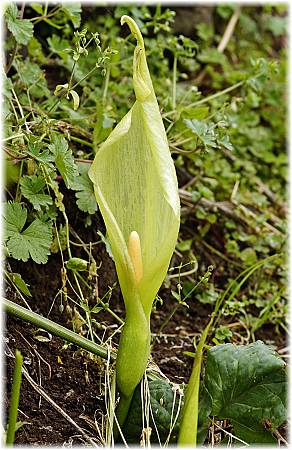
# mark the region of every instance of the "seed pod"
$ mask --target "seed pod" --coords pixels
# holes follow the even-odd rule
[[[89,263],[85,260],[80,258],[74,257],[65,262],[67,269],[69,269],[73,271],[83,271],[87,270],[88,264]]]

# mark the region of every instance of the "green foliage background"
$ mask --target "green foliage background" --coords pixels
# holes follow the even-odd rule
[[[4,84],[4,140],[7,204],[4,211],[6,252],[9,256],[25,263],[30,258],[40,264],[46,264],[51,253],[66,248],[66,213],[63,199],[68,189],[75,191],[76,205],[84,214],[84,227],[90,227],[97,208],[87,172],[89,165],[100,145],[134,102],[132,83],[132,56],[134,43],[120,26],[119,19],[124,13],[132,16],[138,23],[144,36],[149,66],[179,178],[182,212],[182,225],[173,266],[191,263],[192,275],[180,280],[179,287],[172,285],[173,298],[169,301],[181,303],[212,264],[214,273],[187,300],[212,305],[228,282],[250,265],[274,253],[281,255],[249,280],[240,295],[225,304],[223,318],[238,317],[252,333],[267,323],[273,324],[277,333],[286,331],[286,265],[285,261],[287,160],[286,143],[286,82],[287,54],[286,45],[287,11],[284,5],[242,6],[235,29],[223,53],[218,50],[226,26],[237,8],[236,4],[207,7],[207,18],[198,19],[185,36],[179,26],[179,18],[184,8],[136,6],[103,8],[75,3],[50,6],[38,3],[26,4],[24,9],[11,2],[5,10],[6,33],[5,50],[7,54]],[[214,342],[223,342],[232,339],[231,331],[222,325],[216,331]],[[200,7],[193,7],[193,15],[197,18]]]

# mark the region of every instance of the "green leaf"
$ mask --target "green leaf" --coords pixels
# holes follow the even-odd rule
[[[112,130],[114,122],[114,119],[110,118],[107,114],[107,112],[103,105],[99,102],[97,102],[96,109],[96,120],[93,131],[93,140],[94,148],[96,148],[99,143],[104,141],[108,136]]]
[[[182,251],[182,252],[190,250],[192,245],[192,239],[186,239],[176,245],[177,250]]]
[[[176,385],[160,379],[148,381],[150,399],[151,411],[149,415],[150,422],[149,424],[152,429],[151,438],[151,443],[159,443],[164,444],[168,437],[171,428],[173,427],[170,437],[170,443],[174,444],[177,440],[180,425],[186,385]],[[128,444],[139,444],[143,428],[142,415],[145,414],[145,403],[141,401],[141,385],[139,385],[135,391],[128,416],[123,428],[123,432]],[[200,389],[198,428],[197,443],[203,446],[208,430],[209,420],[209,416],[211,412],[211,399],[209,394],[203,386]],[[173,422],[176,417],[176,423]]]
[[[46,194],[42,192],[46,184],[45,179],[41,176],[33,175],[31,176],[23,176],[20,181],[21,192],[24,197],[28,199],[36,210],[41,210],[42,206],[47,208],[48,206],[53,204],[53,201],[50,195]]]
[[[78,170],[74,160],[72,152],[69,148],[68,143],[65,138],[57,134],[53,134],[52,137],[51,144],[48,146],[51,152],[53,153],[56,166],[62,176],[67,188],[71,188],[74,183],[76,178],[78,175]]]
[[[206,48],[208,49],[204,49],[198,56],[197,59],[202,62],[204,63],[213,64],[219,64],[223,66],[223,65],[227,63],[227,59],[225,55],[217,50],[216,48]]]
[[[100,230],[98,230],[97,233],[100,237],[102,242],[104,243],[106,250],[106,251],[111,258],[113,259],[113,255],[111,246],[110,242],[108,238],[108,236],[104,236]]]
[[[20,203],[10,202],[5,204],[6,208],[5,213],[5,239],[8,239],[23,228],[26,222],[27,216],[27,210],[22,207]]]
[[[32,296],[29,289],[27,285],[20,274],[18,273],[12,273],[8,272],[7,275],[11,282],[15,284],[20,291],[25,295],[30,297]]]
[[[216,140],[216,135],[213,128],[208,126],[207,124],[201,121],[194,119],[193,120],[185,119],[184,122],[188,128],[190,128],[192,131],[199,139],[204,145],[205,149],[211,148],[215,148],[217,147]]]
[[[80,14],[82,10],[81,7],[81,3],[79,2],[75,2],[77,3],[65,3],[64,7],[63,5],[62,8],[62,9],[70,20],[71,20],[74,27],[74,28],[78,28],[80,26],[81,18],[81,14]]]
[[[51,224],[43,222],[36,218],[24,231],[23,229],[26,222],[27,214],[27,210],[18,203],[10,202],[6,204],[4,216],[5,236],[6,244],[9,252],[13,258],[26,262],[30,257],[39,264],[47,262],[50,253],[51,237]]]
[[[276,353],[260,341],[256,342],[245,346],[227,344],[219,345],[210,349],[207,358],[204,384],[212,399],[212,414],[220,419],[230,419],[234,426],[238,437],[249,443],[261,442],[264,435],[266,443],[272,438],[269,431],[265,429],[265,423],[269,423],[272,431],[284,422],[287,416],[287,377],[284,368],[285,364]]]
[[[265,20],[264,25],[265,29],[266,29],[272,32],[272,34],[276,37],[278,37],[284,34],[288,31],[288,28],[287,17],[271,16],[270,16]]]
[[[37,38],[34,37],[30,39],[30,40],[27,47],[29,56],[31,57],[31,59],[36,61],[41,65],[47,64],[48,60],[48,58],[44,55],[41,43],[39,41]]]
[[[95,306],[89,311],[92,313],[97,314],[101,311],[104,310],[104,307]]]
[[[254,249],[250,247],[248,247],[241,251],[239,255],[241,260],[247,265],[251,265],[254,264],[257,260],[257,255]]]
[[[38,99],[42,97],[48,97],[51,95],[49,89],[48,89],[44,71],[40,69],[39,64],[32,63],[32,61],[27,58],[26,60],[22,61],[15,59],[12,64],[17,71],[20,80],[25,86],[30,88],[30,94],[34,97]]]
[[[42,143],[37,141],[36,142],[32,141],[31,140],[28,144],[28,148],[27,152],[31,157],[40,162],[49,166],[51,166],[51,164],[50,163],[54,161],[54,157],[50,154],[48,149],[43,150],[42,147]]]
[[[68,55],[70,51],[70,45],[68,40],[64,39],[60,36],[54,34],[53,36],[48,38],[47,40],[50,50],[58,55],[63,59],[66,60],[68,59]]]
[[[79,209],[90,214],[94,214],[97,210],[97,205],[94,193],[93,185],[88,175],[88,164],[84,164],[80,163],[82,164],[78,164],[79,172],[79,176],[75,180],[72,186],[73,190],[77,191],[75,195],[76,195],[77,200],[76,202]]]
[[[170,442],[175,442],[178,434],[179,429],[180,413],[182,405],[180,398],[183,394],[182,389],[177,385],[176,387],[165,381],[162,380],[148,381],[150,398],[150,402],[152,414],[148,413],[150,421],[149,425],[152,429],[151,438],[151,443],[159,443],[164,444],[169,434],[172,424],[177,413],[178,415],[176,423],[171,434]],[[136,388],[133,398],[131,408],[124,426],[123,431],[125,438],[128,443],[139,443],[141,434],[143,429],[142,415],[146,412],[141,399],[141,385]]]
[[[18,44],[26,45],[33,36],[33,24],[27,19],[22,19],[18,18],[19,14],[18,8],[15,3],[10,3],[7,8],[5,14],[8,29],[13,35]]]
[[[42,15],[44,14],[42,5],[41,5],[37,3],[32,3],[31,2],[30,7],[39,14]]]
[[[254,424],[246,425],[242,423],[238,423],[238,422],[234,420],[232,421],[233,427],[233,433],[238,437],[248,443],[263,445],[264,444],[276,444],[276,440],[274,436],[265,429],[264,430],[263,426],[256,423]]]
[[[217,138],[217,141],[218,145],[223,147],[230,151],[234,150],[234,148],[231,142],[230,143],[230,138],[227,134],[221,137],[222,138]]]

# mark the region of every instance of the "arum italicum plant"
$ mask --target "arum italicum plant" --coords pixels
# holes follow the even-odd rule
[[[120,340],[116,365],[117,386],[121,397],[117,413],[120,425],[124,423],[135,388],[141,379],[146,368],[150,350],[150,316],[154,299],[165,277],[178,235],[180,219],[180,209],[177,180],[174,165],[170,154],[166,135],[148,68],[142,35],[135,21],[127,16],[122,16],[121,24],[127,23],[137,42],[134,54],[133,67],[133,83],[136,100],[130,111],[126,114],[100,148],[89,171],[89,175],[94,185],[95,193],[100,210],[104,219],[113,254],[126,309],[125,323]]]

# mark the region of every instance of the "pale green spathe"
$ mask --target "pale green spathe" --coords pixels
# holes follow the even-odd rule
[[[135,374],[138,383],[146,367],[150,335],[149,322],[153,301],[164,279],[177,239],[180,217],[180,210],[177,181],[174,165],[170,154],[165,131],[147,65],[143,39],[135,22],[129,16],[122,16],[121,24],[126,22],[137,40],[133,65],[133,82],[136,98],[134,105],[115,128],[99,150],[89,171],[89,175],[93,183],[98,204],[104,219],[111,245],[117,272],[126,308],[126,321],[119,349],[119,354],[127,347],[132,345],[136,350],[133,356],[136,373],[132,374],[134,384]],[[139,284],[135,283],[134,268],[128,250],[128,240],[132,231],[136,231],[140,237],[143,274]],[[139,364],[139,340],[144,348],[144,355]],[[121,358],[118,354],[117,373],[117,381],[119,386],[119,366]],[[132,362],[128,360],[129,371],[133,372]],[[128,359],[132,359],[128,349]],[[131,343],[132,338],[137,341]],[[124,390],[129,392],[130,388]]]

